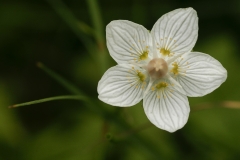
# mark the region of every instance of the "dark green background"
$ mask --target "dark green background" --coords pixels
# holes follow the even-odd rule
[[[65,160],[113,160],[132,160],[167,159],[191,159],[234,160],[240,159],[240,110],[236,109],[222,108],[218,105],[214,108],[196,111],[200,104],[207,103],[212,107],[214,102],[229,101],[239,101],[240,85],[240,42],[240,1],[236,0],[221,1],[213,0],[201,0],[197,1],[187,0],[152,1],[148,0],[98,0],[103,26],[99,31],[105,34],[104,28],[111,20],[124,19],[141,24],[150,30],[159,17],[168,12],[178,8],[192,7],[197,11],[199,19],[199,38],[193,50],[207,53],[219,60],[228,71],[228,80],[212,93],[203,97],[189,98],[192,111],[188,122],[184,128],[174,133],[163,131],[150,124],[142,109],[142,102],[135,106],[128,108],[118,108],[105,105],[104,108],[112,113],[112,116],[102,114],[80,101],[63,100],[44,103],[13,109],[6,108],[10,105],[48,97],[71,94],[42,70],[36,67],[36,62],[41,62],[73,83],[93,100],[102,105],[97,99],[97,84],[102,75],[101,65],[107,65],[105,69],[116,64],[107,53],[107,64],[100,64],[98,46],[94,37],[80,25],[79,31],[73,30],[55,10],[59,6],[48,2],[59,2],[54,0],[50,1],[38,0],[10,0],[0,2],[0,159],[7,160],[48,160],[52,159]],[[91,11],[86,0],[67,0],[63,1],[66,6],[78,20],[80,24],[86,24],[94,29],[94,24],[91,17]],[[94,43],[95,52],[90,54],[81,38],[82,36]],[[114,120],[115,116],[127,123],[129,127],[122,128]],[[98,105],[93,105],[92,108],[98,108]],[[82,33],[80,37],[75,33]]]

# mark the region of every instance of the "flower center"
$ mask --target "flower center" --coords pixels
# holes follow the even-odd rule
[[[154,79],[158,79],[163,78],[166,74],[168,70],[168,66],[165,60],[161,58],[155,58],[153,59],[148,63],[147,68],[149,75]]]

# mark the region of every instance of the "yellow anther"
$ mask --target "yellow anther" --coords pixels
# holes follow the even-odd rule
[[[138,76],[140,81],[144,82],[146,77],[145,76],[144,74],[139,71],[137,72],[137,76]]]
[[[179,68],[179,67],[177,63],[178,62],[175,62],[171,65],[173,65],[173,69],[172,67],[171,72],[175,75],[176,75],[180,72],[178,70]]]
[[[148,51],[144,51],[139,57],[140,60],[146,60],[148,57]]]
[[[161,83],[157,84],[155,88],[158,89],[166,88],[168,85],[166,82],[159,82]]]
[[[170,51],[165,49],[166,48],[161,48],[160,51],[160,53],[164,55],[164,56],[168,56],[170,53]]]

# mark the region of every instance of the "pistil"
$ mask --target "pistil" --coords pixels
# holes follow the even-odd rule
[[[168,67],[167,63],[164,59],[160,58],[155,58],[153,59],[148,63],[147,68],[149,75],[154,79],[159,79],[164,77],[168,71]]]

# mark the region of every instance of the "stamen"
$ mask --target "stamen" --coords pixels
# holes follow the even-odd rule
[[[156,85],[156,89],[161,89],[167,87],[169,85],[165,82],[160,82],[160,83]]]
[[[146,77],[145,76],[144,74],[139,71],[137,71],[137,76],[138,76],[140,81],[143,82],[144,82]]]
[[[170,52],[170,51],[164,48],[162,48],[159,50],[161,51],[159,52],[165,56],[169,56]]]
[[[140,60],[146,60],[148,57],[148,51],[144,51],[139,57]]]
[[[172,65],[173,67],[171,71],[174,75],[178,75],[179,71],[178,72],[179,67],[177,63],[178,62],[174,62]]]

